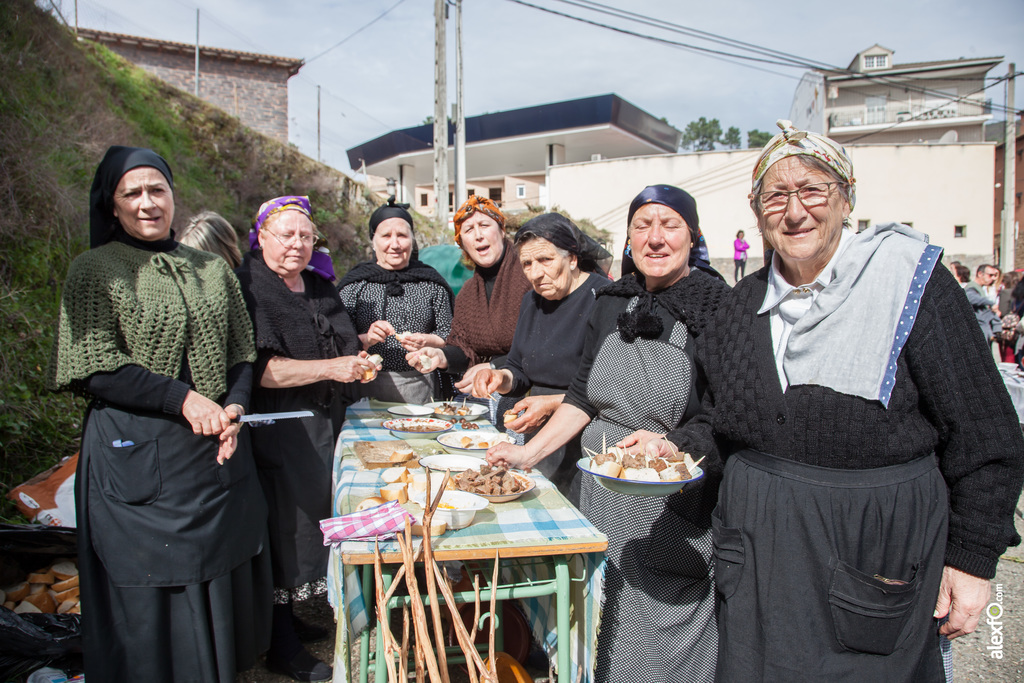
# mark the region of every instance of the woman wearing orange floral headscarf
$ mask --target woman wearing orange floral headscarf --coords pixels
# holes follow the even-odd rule
[[[454,218],[456,240],[466,256],[474,265],[474,275],[463,286],[456,299],[451,333],[442,349],[426,348],[411,352],[407,357],[410,364],[425,373],[440,369],[463,376],[454,386],[461,391],[470,392],[475,375],[482,369],[504,367],[505,358],[510,348],[523,295],[532,289],[513,251],[511,241],[504,231],[505,217],[495,203],[484,197],[474,194],[460,207]],[[419,361],[420,357],[430,358],[430,364],[425,366]],[[501,415],[496,420],[501,427]]]

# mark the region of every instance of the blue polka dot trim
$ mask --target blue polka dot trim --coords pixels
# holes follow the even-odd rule
[[[934,245],[927,245],[919,261],[905,301],[904,309],[896,327],[893,343],[880,390],[879,400],[887,408],[895,382],[895,377],[897,369],[897,360],[911,332],[919,310],[924,289],[933,271],[941,256],[942,249]]]

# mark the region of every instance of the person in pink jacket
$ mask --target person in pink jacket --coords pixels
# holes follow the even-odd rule
[[[737,232],[734,244],[734,262],[735,266],[734,273],[734,281],[737,282],[744,276],[747,257],[747,250],[751,247],[744,239],[745,233],[741,230]]]

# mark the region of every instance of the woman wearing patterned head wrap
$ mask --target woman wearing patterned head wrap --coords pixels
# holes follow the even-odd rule
[[[455,239],[474,266],[474,274],[463,286],[456,298],[452,329],[443,349],[426,348],[408,353],[407,360],[416,367],[421,357],[428,358],[431,363],[420,366],[421,372],[428,373],[438,368],[463,377],[454,385],[459,391],[470,392],[477,373],[485,369],[504,367],[511,344],[523,295],[531,289],[514,254],[511,241],[504,233],[505,218],[494,202],[480,195],[472,195],[454,216]],[[496,410],[496,424],[501,428],[504,405]],[[509,408],[514,401],[506,401]]]
[[[702,415],[667,438],[683,449],[704,456],[708,470],[725,470],[713,523],[720,631],[718,677],[727,681],[943,681],[944,637],[972,632],[987,601],[989,580],[1005,547],[1020,542],[1011,519],[1024,474],[1024,443],[1016,416],[963,293],[945,268],[936,268],[941,251],[907,226],[886,223],[855,234],[844,227],[855,203],[853,167],[844,150],[832,140],[779,122],[783,132],[768,142],[755,168],[749,203],[775,256],[764,268],[741,281],[726,300],[699,356],[709,387]]]
[[[338,287],[341,298],[352,317],[364,349],[383,358],[383,372],[363,388],[362,395],[387,401],[423,404],[434,399],[438,388],[434,373],[423,375],[405,360],[406,354],[424,347],[441,348],[451,330],[453,294],[448,284],[436,270],[415,257],[415,238],[412,218],[404,205],[396,204],[392,196],[387,203],[374,211],[368,224],[375,258],[357,265],[343,278]]]
[[[252,444],[261,481],[270,509],[270,543],[274,580],[272,641],[267,658],[268,668],[300,680],[328,680],[332,669],[312,656],[301,644],[327,636],[327,632],[298,622],[292,614],[292,603],[326,592],[327,552],[318,522],[331,514],[331,471],[334,446],[349,402],[341,384],[361,380],[366,372],[376,368],[360,348],[358,336],[331,280],[333,276],[329,258],[312,222],[308,197],[287,196],[267,201],[259,210],[250,237],[251,249],[236,272],[254,325],[256,348],[253,406],[256,412],[313,411],[314,417],[279,421],[259,428]]]
[[[249,403],[254,352],[251,326],[236,279],[223,259],[176,243],[171,228],[174,212],[173,176],[165,160],[149,149],[109,147],[96,172],[90,197],[91,249],[73,261],[66,280],[50,369],[51,383],[56,389],[72,389],[92,399],[85,417],[76,483],[76,497],[84,662],[90,681],[234,681],[236,672],[251,667],[268,642],[271,582],[265,540],[266,510],[245,432],[234,421]]]
[[[632,271],[600,291],[588,324],[578,368],[560,407],[526,446],[501,445],[488,450],[488,462],[533,468],[579,432],[583,448],[600,453],[606,443],[632,447],[664,434],[698,413],[704,381],[694,368],[693,355],[703,344],[711,319],[729,288],[707,263],[707,248],[701,234],[695,200],[685,191],[665,184],[646,187],[632,202],[627,220],[628,250],[623,267]],[[580,509],[608,538],[603,608],[596,655],[596,681],[713,681],[717,640],[712,580],[709,571],[711,554],[710,517],[717,482],[709,479],[665,498],[630,496],[603,489],[589,475],[580,479]]]

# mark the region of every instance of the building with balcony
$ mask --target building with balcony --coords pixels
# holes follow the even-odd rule
[[[790,118],[800,127],[824,133],[842,144],[893,144],[927,142],[980,142],[985,140],[984,124],[991,119],[991,104],[984,93],[986,73],[1002,61],[1002,57],[970,58],[900,64],[894,63],[894,51],[876,44],[858,53],[846,69],[818,71],[806,74],[797,89]]]
[[[468,194],[482,194],[499,203],[506,212],[524,210],[531,206],[548,207],[548,170],[560,164],[628,157],[671,154],[678,151],[681,133],[670,125],[613,94],[603,95],[474,116],[466,118],[466,172]],[[433,124],[424,124],[416,127],[393,131],[347,151],[351,168],[367,173],[371,189],[383,189],[385,177],[399,199],[424,215],[433,217],[436,207],[433,184]],[[449,171],[454,174],[454,125],[449,121]],[[450,184],[448,202],[451,210],[453,188]]]

